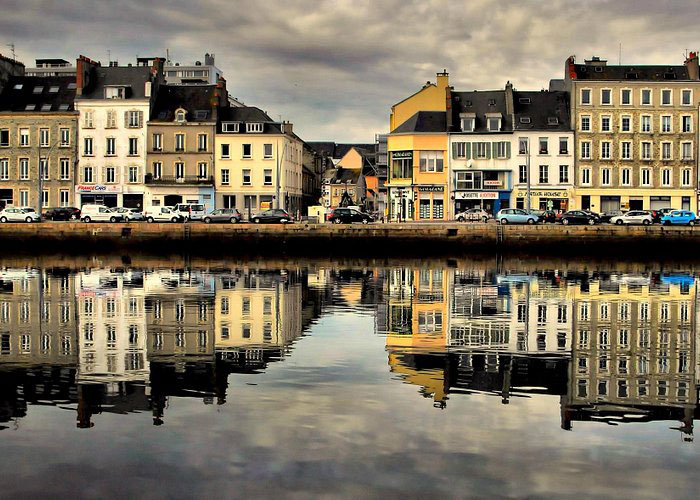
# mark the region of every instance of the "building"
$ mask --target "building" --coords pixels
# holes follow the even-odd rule
[[[684,65],[609,65],[597,56],[578,65],[571,56],[565,61],[565,83],[571,94],[571,120],[576,132],[576,190],[574,208],[603,212],[622,209],[655,209],[667,207],[696,210],[698,101],[700,82],[697,53],[690,53]]]
[[[97,203],[109,206],[122,206],[139,209],[144,207],[147,137],[147,124],[163,75],[163,60],[155,60],[153,66],[118,66],[102,67],[99,63],[82,56],[77,61],[77,85],[76,108],[79,112],[79,177],[75,188],[78,205]]]
[[[74,193],[77,152],[77,127],[78,115],[74,106],[76,91],[75,75],[63,77],[49,76],[24,76],[24,66],[20,63],[0,56],[0,205],[31,206],[40,211],[42,207],[72,206],[76,203]]]
[[[35,68],[26,68],[25,72],[26,76],[51,77],[57,77],[62,76],[75,77],[76,71],[68,60],[57,58],[44,58],[42,59],[35,59]]]
[[[275,122],[265,113],[257,107],[221,107],[215,142],[216,148],[215,171],[216,207],[237,208],[247,217],[270,208],[282,208],[296,214],[302,210],[302,182],[303,142],[293,131],[293,124],[286,122]]]
[[[373,212],[376,208],[376,202],[378,191],[376,170],[372,157],[359,147],[350,147],[334,168],[326,170],[323,174],[323,204],[325,208],[332,209],[341,206],[360,206],[366,211]]]
[[[148,134],[145,206],[172,206],[178,203],[202,203],[208,211],[214,209],[214,140],[219,106],[227,104],[225,83],[222,79],[217,85],[161,85],[147,125]]]

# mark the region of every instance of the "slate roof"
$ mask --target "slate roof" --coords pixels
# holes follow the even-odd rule
[[[280,124],[275,122],[263,111],[256,107],[223,107],[218,110],[219,118],[217,126],[217,132],[221,133],[234,135],[239,134],[246,134],[246,126],[239,126],[239,132],[222,132],[221,122],[256,123],[264,123],[263,134],[281,134]],[[257,136],[261,133],[255,133]]]
[[[216,100],[215,93],[216,85],[160,85],[151,114],[151,121],[164,122],[174,122],[176,110],[183,108],[186,112],[186,120],[190,122],[215,121],[212,110]]]
[[[514,107],[515,121],[514,126],[515,130],[562,131],[570,131],[569,120],[569,92],[553,91],[514,91]],[[522,118],[529,118],[529,123],[523,123]]]
[[[340,168],[330,169],[326,170],[323,174],[324,183],[337,184],[353,183],[356,184],[362,172],[356,170],[339,167]]]
[[[74,103],[76,94],[75,83],[75,76],[68,77],[64,76],[59,77],[55,76],[42,77],[36,76],[14,76],[9,79],[0,96],[0,111],[23,112],[71,112],[75,110]],[[26,109],[29,105],[34,105],[34,109]]]
[[[87,87],[83,89],[82,95],[78,97],[79,100],[86,99],[105,99],[105,94],[104,89],[108,86],[124,86],[128,88],[125,99],[148,99],[145,95],[145,83],[150,80],[151,68],[146,66],[123,66],[107,67],[99,66],[94,69],[89,78]]]
[[[446,132],[446,113],[439,111],[418,111],[417,113],[393,130],[391,134],[420,132],[425,133],[435,133]]]
[[[327,156],[331,158],[338,159],[342,158],[350,149],[354,147],[361,153],[371,157],[374,155],[375,144],[363,143],[337,143],[329,141],[307,141],[306,144],[317,153],[322,156]]]
[[[499,113],[502,115],[501,132],[512,132],[512,118],[506,114],[505,90],[493,90],[491,91],[478,91],[452,92],[452,127],[450,131],[458,132],[461,131],[461,124],[460,113],[475,113],[475,118],[474,133],[499,133],[497,132],[488,132],[486,113]]]
[[[655,81],[690,80],[688,71],[685,65],[676,65],[674,66],[662,65],[597,65],[575,64],[573,66],[576,80],[588,80],[592,81],[601,80],[630,80]]]

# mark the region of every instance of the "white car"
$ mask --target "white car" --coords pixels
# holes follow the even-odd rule
[[[143,213],[135,209],[120,207],[118,207],[112,210],[122,215],[125,222],[137,221],[141,221],[145,220]]]
[[[645,211],[637,211],[633,210],[624,214],[610,218],[610,222],[613,224],[620,225],[626,224],[624,225],[638,224],[649,225],[653,223],[653,217],[649,212]]]
[[[185,218],[169,207],[161,206],[154,206],[146,209],[143,213],[143,215],[148,223],[161,222],[182,222]]]
[[[180,215],[186,220],[190,220],[194,221],[197,220],[201,221],[206,215],[206,207],[202,204],[196,204],[182,203],[174,206],[173,210]]]
[[[119,222],[123,221],[123,215],[104,205],[99,205],[89,204],[81,206],[81,212],[80,216],[82,221],[86,223],[94,222]]]
[[[1,211],[0,212],[0,222],[4,223],[9,222],[25,222],[29,223],[34,222],[39,222],[41,219],[39,215],[33,209],[16,207],[8,207]]]
[[[488,222],[489,218],[491,218],[490,214],[484,210],[480,208],[472,208],[457,214],[455,218],[458,222],[473,221]]]

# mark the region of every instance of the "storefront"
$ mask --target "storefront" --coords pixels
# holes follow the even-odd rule
[[[565,189],[559,190],[558,189],[546,190],[537,189],[535,190],[530,190],[530,208],[534,210],[552,210],[558,212],[567,212],[571,207],[570,199],[571,197],[569,191]],[[528,191],[524,189],[520,189],[513,192],[516,208],[527,208],[527,201]]]
[[[205,186],[207,187],[181,185],[176,187],[152,185],[148,187],[145,197],[146,206],[173,206],[181,203],[200,204],[204,205],[207,211],[213,210],[214,192],[214,187]]]
[[[80,207],[89,204],[93,204],[104,205],[110,207],[118,207],[119,195],[121,192],[121,185],[77,185],[75,189],[76,192],[79,196]]]
[[[455,206],[455,215],[471,208],[481,208],[494,215],[500,210],[510,206],[510,191],[455,191],[453,195]]]
[[[389,218],[394,221],[405,220],[413,220],[414,216],[414,210],[413,189],[410,185],[403,187],[389,188],[390,201],[389,210]]]
[[[418,185],[416,188],[418,207],[418,220],[445,220],[445,186],[439,185]]]

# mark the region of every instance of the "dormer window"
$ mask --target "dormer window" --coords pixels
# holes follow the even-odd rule
[[[21,90],[23,88],[23,84],[15,84],[13,88],[15,89],[13,90]]]
[[[36,106],[35,104],[27,104],[25,107],[25,111],[31,111],[35,110]]]
[[[548,125],[558,125],[559,122],[558,117],[548,117],[547,120]]]
[[[34,86],[33,93],[35,94],[39,94],[43,92],[43,86],[36,86],[35,88]]]
[[[43,104],[41,108],[42,111],[50,111],[52,107],[52,105],[50,104]]]
[[[239,123],[237,122],[223,122],[222,125],[222,132],[229,133],[238,133],[239,131]]]
[[[519,118],[519,122],[522,124],[530,124],[531,122],[531,118],[527,116],[522,116]]]
[[[489,99],[488,101],[488,105],[491,106],[495,106],[496,104],[496,100],[494,99]]]
[[[126,94],[125,87],[105,87],[105,99],[124,99]]]
[[[475,121],[476,115],[473,113],[460,113],[461,127],[462,132],[473,132],[475,127]]]
[[[175,113],[175,121],[180,123],[186,121],[186,111],[182,109],[177,109]]]
[[[500,113],[487,113],[486,115],[487,123],[487,127],[489,132],[495,132],[501,130],[501,125],[502,117]]]
[[[249,133],[262,133],[263,131],[263,123],[247,123],[246,126],[246,132]]]
[[[58,93],[59,91],[59,86],[51,86],[49,89],[49,93]]]
[[[529,104],[531,103],[531,99],[528,97],[524,97],[519,98],[519,103],[522,104]]]

